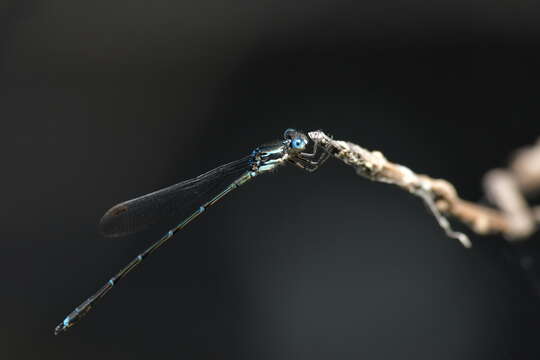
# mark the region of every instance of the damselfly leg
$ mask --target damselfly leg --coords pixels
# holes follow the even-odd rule
[[[303,169],[309,172],[313,172],[317,170],[331,155],[329,151],[323,146],[317,146],[320,145],[316,142],[314,142],[313,148],[311,153],[305,153],[303,152],[294,157],[289,159],[290,162]]]

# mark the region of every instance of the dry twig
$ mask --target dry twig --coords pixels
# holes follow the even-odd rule
[[[508,170],[496,169],[486,175],[484,183],[488,197],[500,210],[494,209],[461,199],[453,185],[447,181],[415,173],[407,167],[388,161],[380,151],[369,151],[353,143],[334,140],[321,131],[313,131],[308,134],[314,142],[322,146],[335,157],[354,168],[358,174],[371,180],[396,185],[422,198],[448,236],[457,239],[466,247],[471,247],[471,242],[465,234],[453,230],[445,216],[451,215],[467,225],[478,234],[501,233],[509,240],[524,239],[534,232],[540,222],[540,207],[529,208],[523,194],[540,189],[540,138],[536,145],[518,151]]]

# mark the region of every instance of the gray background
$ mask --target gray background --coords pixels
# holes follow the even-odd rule
[[[284,128],[318,129],[382,152],[390,159],[424,173],[451,180],[466,199],[482,200],[481,177],[489,168],[504,166],[513,148],[532,143],[540,133],[538,93],[539,12],[533,1],[206,1],[66,1],[3,1],[0,5],[0,96],[2,188],[0,260],[1,292],[0,358],[7,359],[395,359],[537,359],[540,354],[537,337],[540,314],[536,263],[540,241],[538,234],[521,246],[508,246],[500,237],[472,237],[474,247],[470,251],[444,236],[419,200],[388,185],[370,183],[333,160],[313,175],[288,167],[245,186],[196,221],[123,282],[84,321],[63,336],[53,337],[53,327],[131,258],[167,229],[161,226],[127,239],[104,239],[97,234],[96,223],[112,204],[200,174],[218,165],[246,155],[257,145],[280,138]]]

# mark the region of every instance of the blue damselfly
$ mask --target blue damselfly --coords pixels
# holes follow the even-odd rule
[[[55,334],[61,333],[74,325],[95,306],[96,302],[112,289],[118,282],[136,267],[149,255],[170,239],[180,230],[229,193],[258,175],[269,172],[282,165],[289,163],[311,172],[316,170],[329,156],[329,152],[322,146],[317,147],[317,141],[311,147],[311,151],[306,152],[310,143],[306,135],[293,129],[287,129],[284,133],[283,140],[267,145],[258,147],[248,156],[236,161],[223,165],[196,177],[157,191],[119,204],[107,211],[100,222],[100,230],[104,236],[114,237],[126,235],[139,231],[166,218],[173,217],[197,201],[201,204],[188,216],[176,226],[169,230],[166,234],[137,256],[102,286],[99,290],[71,312],[55,329]]]

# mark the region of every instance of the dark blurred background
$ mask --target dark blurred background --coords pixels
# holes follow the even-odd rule
[[[95,226],[103,213],[113,204],[197,175],[220,164],[240,158],[260,144],[280,138],[284,128],[323,129],[338,138],[383,151],[389,159],[454,183],[464,198],[482,201],[481,177],[488,169],[504,166],[513,150],[533,142],[540,135],[539,70],[540,11],[536,1],[275,1],[164,1],[3,0],[0,4],[0,100],[2,176],[0,271],[2,275],[0,353],[1,359],[460,359],[538,359],[540,235],[536,234],[526,243],[510,246],[503,238],[471,236],[474,246],[468,251],[456,241],[445,237],[419,200],[389,185],[367,182],[338,161],[330,161],[314,175],[291,167],[260,178],[237,191],[193,223],[117,287],[89,316],[65,335],[53,337],[54,326],[120,268],[165,231],[161,226],[125,239],[102,239]]]

